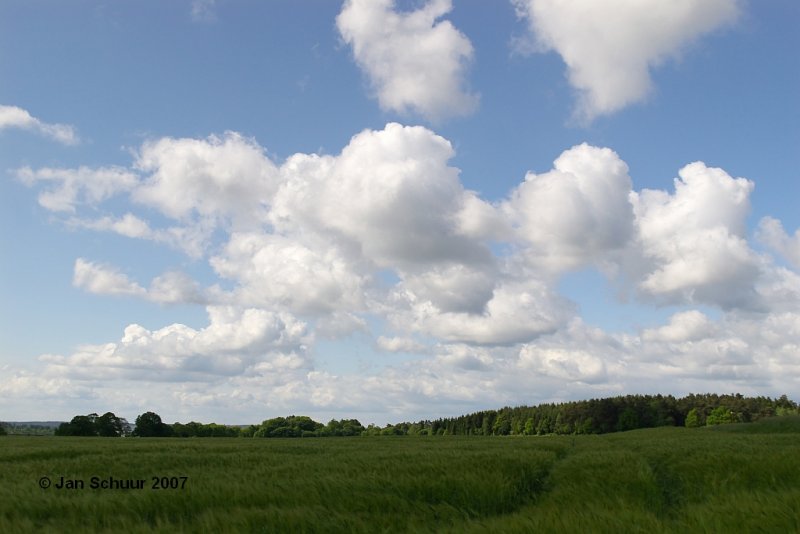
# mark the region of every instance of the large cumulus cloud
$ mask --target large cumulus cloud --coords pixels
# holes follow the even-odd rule
[[[651,68],[679,55],[694,41],[711,31],[733,22],[739,15],[739,2],[735,0],[677,0],[666,2],[655,0],[630,1],[626,0],[512,0],[519,15],[528,22],[537,50],[558,52],[566,65],[569,82],[578,92],[577,116],[584,120],[591,120],[597,116],[610,114],[644,99],[652,89]]]
[[[506,211],[516,227],[518,237],[528,249],[527,253],[532,262],[557,272],[611,259],[614,252],[624,249],[634,232],[634,215],[629,196],[632,185],[627,166],[613,150],[583,144],[565,151],[556,159],[552,170],[542,174],[528,173],[523,183],[518,186],[505,206]]]
[[[357,133],[337,155],[295,154],[278,163],[254,140],[232,133],[200,139],[156,139],[142,145],[129,168],[19,170],[24,183],[51,193],[60,201],[39,203],[71,228],[105,231],[173,246],[208,264],[213,282],[205,284],[172,267],[150,280],[137,280],[133,269],[116,267],[98,258],[77,258],[73,270],[73,285],[90,293],[148,300],[163,304],[186,303],[207,305],[209,325],[198,330],[178,323],[152,330],[132,323],[116,342],[78,347],[71,354],[43,356],[42,384],[100,387],[103,395],[138,407],[134,386],[142,380],[154,385],[153,395],[190,413],[200,409],[297,410],[333,415],[368,405],[379,414],[427,415],[430,402],[456,413],[500,402],[530,402],[530,392],[547,399],[658,389],[657,377],[670,377],[678,393],[701,389],[784,388],[786,371],[796,369],[800,277],[792,265],[793,241],[777,220],[764,219],[758,229],[761,240],[785,255],[787,263],[750,247],[747,220],[754,183],[696,161],[680,169],[672,190],[637,190],[622,156],[609,149],[582,143],[557,156],[551,169],[532,171],[505,198],[490,201],[462,186],[450,142],[426,128],[389,123],[385,128]],[[581,321],[577,305],[559,293],[559,281],[566,272],[597,268],[641,303],[679,308],[667,321],[626,333],[604,332]],[[318,341],[353,334],[383,355],[401,360],[357,374],[321,370],[316,363]],[[9,377],[17,385],[32,379],[18,371]]]
[[[430,0],[414,11],[402,12],[396,10],[393,0],[347,0],[335,22],[343,40],[352,47],[355,61],[366,74],[377,96],[381,108],[398,112],[412,111],[432,120],[440,120],[448,117],[468,114],[477,107],[478,97],[468,90],[464,73],[473,55],[473,48],[468,38],[454,27],[450,21],[440,19],[452,10],[451,0]]]
[[[199,330],[177,323],[152,331],[137,324],[128,325],[119,341],[98,345],[85,345],[70,356],[50,355],[41,357],[52,367],[61,368],[65,376],[94,380],[137,378],[152,380],[180,381],[197,379],[208,380],[218,376],[240,375],[246,371],[288,367],[294,368],[307,366],[306,346],[311,339],[303,322],[284,312],[272,312],[260,309],[225,306],[208,306],[209,326]]]
[[[638,288],[644,293],[669,302],[688,302],[709,303],[728,308],[754,306],[755,283],[760,273],[758,259],[746,240],[746,220],[750,206],[749,199],[754,183],[743,178],[733,178],[721,169],[708,167],[700,161],[683,167],[674,182],[675,190],[674,195],[664,191],[648,190],[632,194],[640,240],[638,244],[647,267]]]

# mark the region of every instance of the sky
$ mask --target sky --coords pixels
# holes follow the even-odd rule
[[[734,393],[800,398],[800,58],[800,4],[792,0],[598,0],[258,1],[250,0],[103,1],[5,0],[0,9],[0,420],[68,420],[76,414],[112,412],[128,419],[152,410],[166,420],[246,424],[293,414],[380,424],[452,416],[485,409],[631,394]]]

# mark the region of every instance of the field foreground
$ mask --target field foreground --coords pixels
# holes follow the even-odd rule
[[[0,523],[4,532],[93,531],[162,532],[397,532],[800,532],[800,417],[782,417],[754,423],[695,429],[667,427],[596,436],[508,437],[380,437],[285,439],[206,438],[195,439],[0,437]]]

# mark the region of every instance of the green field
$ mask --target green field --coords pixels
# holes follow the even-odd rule
[[[800,417],[781,417],[754,423],[695,429],[667,427],[596,436],[496,437],[386,437],[268,439],[216,438],[196,439],[0,437],[0,529],[4,532],[60,532],[64,531],[165,532],[395,532],[800,532]],[[144,480],[144,489],[90,489],[91,477]],[[151,489],[153,477],[187,477],[184,489]],[[39,488],[39,480],[46,475],[54,485],[62,478],[84,481],[84,489]]]

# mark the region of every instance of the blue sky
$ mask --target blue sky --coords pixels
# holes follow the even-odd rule
[[[653,2],[521,0],[511,2],[433,1],[264,2],[198,0],[182,2],[4,2],[0,8],[0,180],[3,260],[0,269],[0,419],[67,419],[76,414],[109,411],[130,418],[151,409],[166,419],[247,423],[293,412],[382,423],[458,414],[499,406],[632,393],[733,392],[798,397],[796,374],[800,369],[800,175],[800,69],[799,6],[790,0]]]

